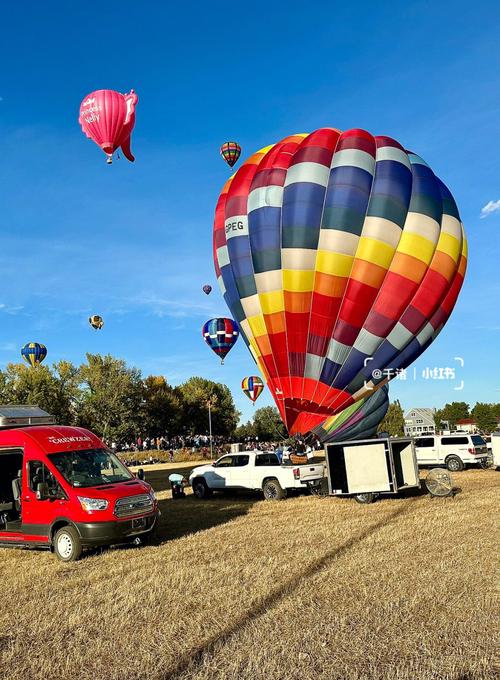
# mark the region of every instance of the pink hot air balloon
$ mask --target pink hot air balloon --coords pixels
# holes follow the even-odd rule
[[[111,90],[97,90],[86,96],[80,105],[79,122],[84,133],[98,145],[108,156],[107,162],[111,164],[113,151],[121,147],[126,158],[131,161],[135,160],[130,148],[130,138],[135,122],[135,107],[138,100],[137,94],[132,89],[129,94],[124,94]]]

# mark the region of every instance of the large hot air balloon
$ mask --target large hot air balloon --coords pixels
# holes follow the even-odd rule
[[[231,319],[227,318],[214,318],[207,321],[203,326],[202,331],[202,335],[205,341],[208,345],[221,359],[222,365],[225,357],[236,342],[239,335],[238,325]]]
[[[364,439],[372,437],[386,414],[389,406],[388,385],[384,385],[379,389],[375,391],[370,395],[359,400],[336,415],[331,416],[311,431],[323,443]]]
[[[383,384],[417,358],[440,332],[455,304],[466,270],[467,244],[457,207],[449,190],[421,158],[389,137],[372,135],[361,129],[342,131],[325,127],[310,134],[295,134],[252,155],[225,184],[217,204],[214,228],[214,263],[222,293],[268,385],[290,433],[305,433]]]
[[[264,384],[261,378],[257,376],[251,376],[245,377],[242,381],[242,389],[246,396],[255,404],[255,402],[260,395],[264,389]]]
[[[135,122],[135,109],[138,99],[137,94],[132,90],[127,94],[122,94],[113,90],[98,90],[91,93],[84,98],[80,106],[79,119],[83,132],[99,146],[107,156],[107,162],[111,164],[113,152],[120,147],[127,159],[133,162],[135,160],[130,148],[130,138]]]
[[[21,354],[23,358],[27,363],[33,367],[41,363],[45,358],[47,354],[47,350],[44,345],[36,342],[31,342],[24,345],[21,350]]]
[[[233,167],[238,160],[240,156],[241,152],[241,148],[238,143],[229,141],[222,144],[220,149],[220,153],[223,158],[230,167]]]
[[[89,317],[89,324],[96,330],[101,330],[104,325],[104,321],[102,317],[98,315],[93,315]]]
[[[207,295],[209,295],[212,290],[212,289],[211,285],[207,284],[202,287],[203,292]]]

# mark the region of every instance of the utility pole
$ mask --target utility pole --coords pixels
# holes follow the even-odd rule
[[[210,450],[210,458],[212,461],[213,457],[213,453],[212,432],[211,411],[211,400],[209,399],[207,403],[208,405],[209,428]]]

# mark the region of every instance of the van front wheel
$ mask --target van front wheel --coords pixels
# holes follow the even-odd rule
[[[70,562],[78,560],[82,552],[82,547],[80,537],[76,529],[71,526],[65,526],[57,531],[53,543],[55,553],[60,560],[64,562]]]
[[[462,471],[464,469],[464,465],[462,461],[459,457],[455,455],[450,455],[446,460],[446,467],[449,471],[454,472]]]

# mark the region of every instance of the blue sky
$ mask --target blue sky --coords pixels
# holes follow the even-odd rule
[[[42,4],[29,1],[4,9],[0,31],[0,231],[0,367],[19,358],[19,348],[31,339],[48,345],[48,361],[64,358],[80,363],[86,352],[110,352],[149,373],[164,374],[174,385],[195,374],[228,383],[245,419],[251,415],[252,405],[240,392],[241,377],[255,372],[255,366],[241,340],[222,367],[199,337],[203,321],[228,312],[216,285],[211,252],[213,213],[218,194],[230,171],[217,154],[220,144],[229,138],[240,141],[244,156],[289,134],[327,126],[342,128],[363,127],[375,134],[388,134],[423,157],[454,193],[469,238],[470,254],[468,274],[457,307],[441,336],[417,362],[417,380],[392,381],[391,394],[406,406],[438,406],[449,400],[500,401],[499,349],[500,331],[500,209],[480,219],[481,207],[500,200],[500,74],[499,15],[497,2],[332,2],[174,3],[115,1],[84,6],[58,2]],[[132,147],[137,163],[121,160],[108,167],[100,150],[82,134],[77,121],[79,103],[86,93],[103,87],[128,92],[133,86],[139,97]],[[465,359],[456,381],[423,379],[421,372],[427,367],[456,365],[455,356]],[[86,323],[90,312],[104,315],[106,327],[94,334]],[[209,298],[200,291],[206,281],[215,287]],[[264,392],[258,405],[272,403]],[[453,390],[463,378],[464,390]]]

